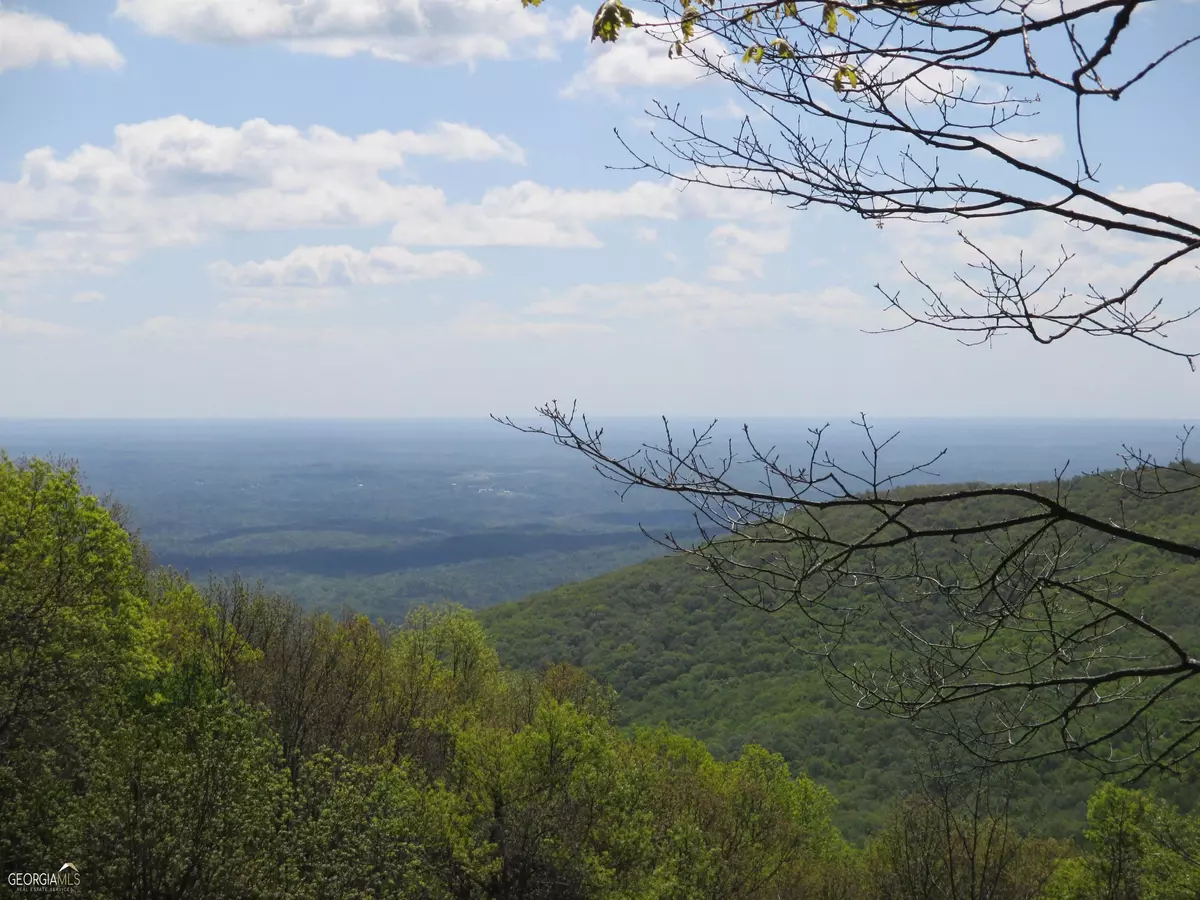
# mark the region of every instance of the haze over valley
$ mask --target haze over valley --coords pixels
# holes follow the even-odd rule
[[[0,445],[12,456],[66,457],[77,461],[90,489],[119,499],[160,563],[189,571],[198,582],[235,571],[310,605],[337,610],[344,605],[397,620],[413,605],[443,601],[479,608],[594,576],[667,552],[639,530],[660,538],[670,530],[681,540],[696,533],[692,508],[682,499],[635,489],[619,497],[617,486],[597,475],[584,460],[544,439],[519,434],[489,419],[388,421],[10,420],[0,421]],[[901,482],[1017,481],[1040,480],[1057,471],[1070,475],[1118,466],[1123,445],[1131,445],[1170,460],[1179,450],[1180,423],[1142,420],[882,420],[873,424],[880,436],[899,435],[883,459],[886,470],[899,472],[946,452],[927,473],[914,473]],[[861,469],[864,441],[851,416],[805,420],[719,420],[712,447],[716,453],[748,423],[753,437],[799,464],[808,463],[810,428],[831,424],[822,446],[835,457]],[[602,421],[618,450],[662,442],[662,421],[620,417]],[[685,417],[668,422],[677,435],[712,423]]]

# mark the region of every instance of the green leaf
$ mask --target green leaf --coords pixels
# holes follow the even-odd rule
[[[681,27],[684,42],[690,40],[694,35],[696,21],[701,18],[701,14],[699,10],[693,7],[689,7],[683,15],[681,22]]]
[[[775,48],[777,55],[781,58],[785,59],[794,58],[795,54],[786,40],[782,38],[778,38],[771,41],[771,46]]]
[[[831,3],[824,4],[823,21],[829,34],[835,34],[837,29],[837,22],[836,7]]]
[[[598,39],[605,44],[616,40],[622,27],[630,27],[634,24],[632,11],[618,0],[605,0],[598,10],[594,18],[592,40]]]
[[[765,49],[762,45],[754,44],[747,48],[742,58],[742,63],[761,63],[763,58]]]
[[[831,34],[837,34],[837,21],[838,15],[842,15],[850,21],[855,21],[856,17],[854,13],[831,2],[825,2],[823,10],[823,22],[827,30]]]

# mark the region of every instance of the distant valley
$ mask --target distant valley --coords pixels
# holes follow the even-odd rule
[[[186,570],[198,581],[235,570],[313,606],[349,606],[394,620],[414,605],[450,600],[472,608],[485,607],[609,572],[664,554],[640,529],[658,537],[668,530],[683,541],[694,531],[689,507],[677,498],[633,492],[623,497],[572,453],[535,437],[521,435],[485,419],[381,422],[96,421],[0,420],[0,446],[11,455],[65,456],[77,460],[90,487],[119,498],[161,562]],[[1112,467],[1124,441],[1171,456],[1179,426],[1168,422],[993,420],[897,420],[878,424],[901,433],[891,457],[897,468],[949,451],[933,470],[943,480],[1033,480],[1068,466],[1073,471]],[[803,460],[814,421],[752,421],[753,434],[776,445],[783,455]],[[630,450],[662,438],[660,421],[619,419],[609,423],[614,440]],[[862,443],[847,419],[835,422],[826,439],[832,452],[854,459]],[[732,420],[718,428],[717,438],[739,438]],[[708,422],[672,421],[679,434]]]

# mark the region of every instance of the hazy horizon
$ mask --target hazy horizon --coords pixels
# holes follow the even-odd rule
[[[159,416],[0,416],[0,423],[154,422],[215,423],[298,422],[302,423],[341,422],[411,422],[468,423],[493,421],[489,415],[403,416]],[[868,421],[889,422],[957,422],[990,421],[1050,423],[1054,422],[1155,423],[1177,422],[1187,424],[1196,417],[1137,416],[1053,415],[867,415]],[[772,415],[747,415],[735,413],[715,413],[703,416],[692,413],[633,414],[579,411],[591,418],[619,421],[660,421],[664,417],[688,420],[740,419],[748,422],[763,421],[803,422],[838,419],[855,420],[860,413],[827,413]],[[495,413],[499,416],[516,416],[511,413]]]

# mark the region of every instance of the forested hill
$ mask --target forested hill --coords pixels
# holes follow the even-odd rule
[[[1023,829],[1000,794],[983,782],[903,784],[901,733],[828,705],[814,675],[780,653],[763,620],[721,602],[679,561],[669,558],[491,615],[510,656],[534,664],[556,654],[580,659],[625,687],[628,718],[674,718],[736,756],[718,761],[697,740],[662,728],[621,729],[612,718],[613,692],[569,664],[524,673],[502,664],[480,624],[462,608],[416,609],[402,625],[313,611],[233,577],[198,588],[178,573],[153,566],[147,548],[123,526],[119,512],[83,490],[73,470],[38,460],[13,463],[0,452],[0,859],[8,893],[63,889],[103,900],[137,898],[278,900],[385,897],[444,900],[940,900],[967,896],[1006,900],[1191,900],[1200,895],[1200,821],[1159,798],[1108,783],[1097,788],[1076,826],[1086,842],[1062,841]],[[865,841],[846,842],[831,819],[838,797],[764,747],[743,744],[756,731],[774,736],[793,759],[858,791],[841,805],[884,821]],[[1055,791],[1029,792],[1073,798],[1080,787],[1050,773]],[[906,796],[881,796],[891,784],[914,789]]]
[[[478,612],[506,664],[534,669],[553,662],[570,662],[616,688],[622,720],[630,724],[663,724],[701,739],[718,755],[733,756],[745,743],[761,743],[784,755],[793,766],[832,788],[839,799],[839,825],[856,838],[878,825],[890,801],[911,784],[910,761],[925,740],[908,722],[851,708],[832,698],[817,661],[795,649],[812,637],[795,608],[768,613],[737,604],[695,560],[679,556],[653,560],[604,576]],[[1200,568],[1139,547],[1132,551],[1116,542],[1091,563],[1098,571],[1122,556],[1124,569],[1139,574],[1128,585],[1124,600],[1188,637],[1194,630]],[[1106,476],[1089,476],[1065,485],[1073,506],[1110,518],[1122,516],[1151,533],[1194,541],[1200,536],[1200,496],[1192,493],[1136,504]],[[1026,812],[1049,832],[1076,832],[1096,776],[1076,765],[1054,760],[1025,775],[1024,797],[1035,806]],[[864,657],[879,652],[880,633],[866,624],[851,636]],[[1174,796],[1187,803],[1190,799],[1177,788]]]
[[[790,650],[780,631],[781,619],[725,601],[709,578],[681,558],[666,557],[478,613],[507,665],[535,669],[560,659],[581,667],[617,689],[621,719],[627,723],[654,724],[661,722],[703,740],[718,755],[734,754],[743,743],[762,742],[821,782],[837,786],[843,828],[852,833],[863,828],[906,780],[901,771],[915,742],[893,719],[854,713],[832,699],[813,661]],[[1078,801],[1085,800],[1089,791],[1081,786]]]

